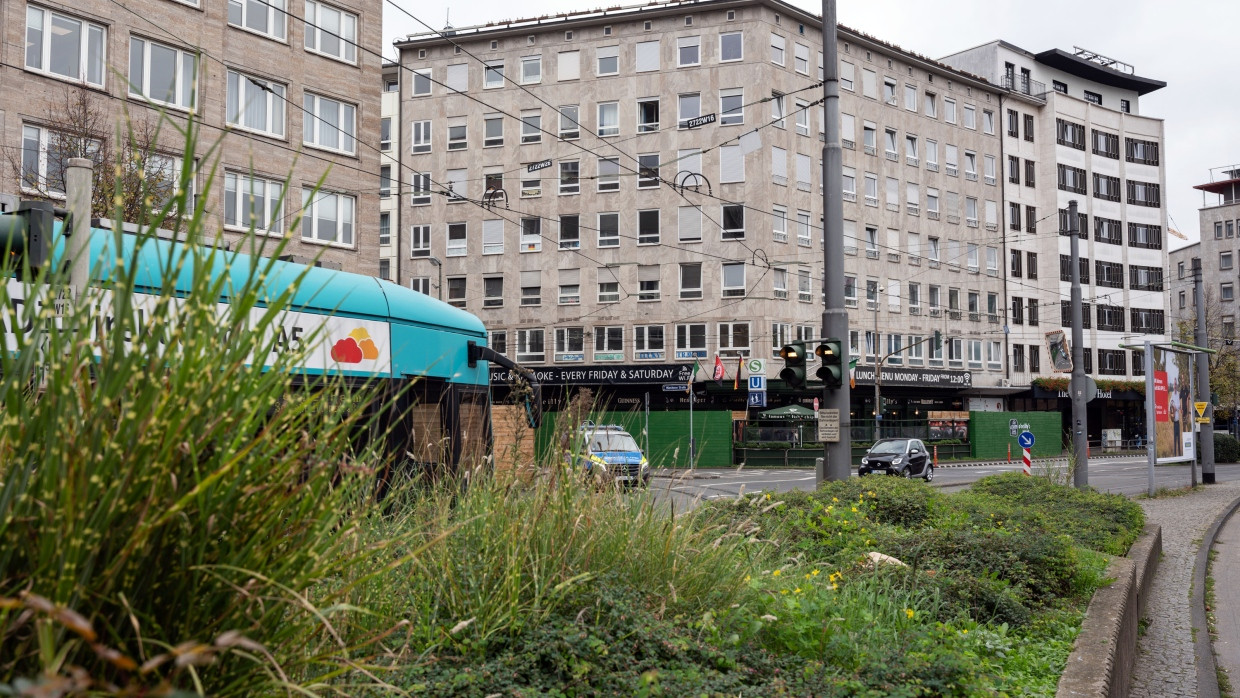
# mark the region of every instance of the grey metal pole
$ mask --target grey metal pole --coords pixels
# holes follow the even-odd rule
[[[70,158],[65,175],[67,195],[67,208],[69,212],[71,229],[66,242],[66,252],[70,267],[69,285],[75,299],[88,288],[90,272],[89,268],[90,258],[89,253],[93,162],[85,158]]]
[[[1196,354],[1197,366],[1196,394],[1197,400],[1207,403],[1207,413],[1210,417],[1209,421],[1200,425],[1200,436],[1198,446],[1201,450],[1201,480],[1203,484],[1215,484],[1215,465],[1213,415],[1213,408],[1210,398],[1210,374],[1209,363],[1210,359],[1208,354]],[[1208,339],[1206,325],[1206,314],[1204,304],[1200,258],[1192,258],[1192,267],[1194,278],[1194,297],[1196,305],[1196,326],[1195,343],[1200,347],[1208,347]]]
[[[1074,463],[1073,486],[1080,488],[1088,486],[1087,423],[1085,394],[1086,376],[1084,368],[1082,294],[1080,279],[1080,266],[1078,205],[1076,200],[1070,200],[1068,210],[1068,229],[1070,234],[1072,353],[1073,367],[1071,375],[1071,411]]]
[[[880,337],[878,329],[878,296],[876,292],[874,314],[874,332],[873,336],[875,361],[874,366],[874,424],[873,441],[877,442],[880,438],[882,414],[881,405],[881,377],[882,355],[880,351]]]
[[[1189,372],[1189,395],[1195,395],[1195,374],[1197,367],[1197,354],[1189,354],[1191,365]],[[1196,458],[1189,460],[1190,476],[1190,488],[1196,488],[1198,483]],[[1182,411],[1189,408],[1186,399],[1184,404],[1180,406]],[[1196,436],[1196,429],[1190,426],[1190,433]],[[1182,433],[1176,436],[1182,441]],[[1181,422],[1181,432],[1185,425]],[[1191,414],[1194,410],[1189,410]]]
[[[823,150],[824,258],[824,310],[822,317],[823,337],[839,338],[842,352],[841,365],[846,370],[849,365],[849,323],[844,301],[844,246],[842,196],[842,154],[839,132],[839,73],[835,0],[822,0],[822,35],[823,41],[825,144]],[[824,444],[826,480],[847,480],[851,475],[851,406],[849,381],[845,378],[838,389],[823,391],[823,408],[838,410],[840,421],[839,442]]]
[[[1146,417],[1146,439],[1148,482],[1148,494],[1151,498],[1155,495],[1155,476],[1156,454],[1155,446],[1156,426],[1155,420],[1156,416],[1154,390],[1154,375],[1153,348],[1151,342],[1147,340],[1144,344],[1144,370],[1146,381],[1145,399]]]

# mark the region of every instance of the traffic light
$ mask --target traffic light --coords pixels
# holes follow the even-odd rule
[[[936,352],[942,350],[942,335],[940,331],[936,330],[934,333],[933,346]]]
[[[818,370],[816,374],[819,379],[824,382],[825,388],[834,390],[842,387],[844,372],[844,356],[842,340],[835,338],[829,338],[816,347],[815,353],[822,358],[823,364]]]
[[[0,215],[0,260],[0,266],[10,268],[28,265],[32,269],[39,269],[49,262],[53,230],[54,208],[51,203],[40,201],[21,201],[14,213]]]
[[[785,361],[785,367],[779,374],[780,379],[792,388],[804,388],[806,384],[806,362],[807,348],[805,343],[799,342],[786,345],[780,349],[780,355]]]

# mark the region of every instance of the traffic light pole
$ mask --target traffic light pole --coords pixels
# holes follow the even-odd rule
[[[1076,199],[1069,201],[1068,216],[1068,230],[1070,238],[1071,291],[1070,302],[1072,344],[1070,349],[1073,363],[1070,387],[1072,424],[1071,428],[1074,460],[1073,483],[1076,488],[1088,487],[1088,442],[1086,404],[1085,396],[1086,376],[1084,368],[1082,291],[1080,277],[1079,232],[1078,205]]]
[[[1198,354],[1195,356],[1197,369],[1196,384],[1196,400],[1207,404],[1206,410],[1210,416],[1209,420],[1200,425],[1199,447],[1201,454],[1201,480],[1203,484],[1216,484],[1215,466],[1213,412],[1210,384],[1209,354]],[[1196,325],[1195,343],[1202,347],[1208,346],[1205,309],[1202,289],[1201,258],[1192,258],[1192,267],[1194,282],[1194,298],[1196,305]]]
[[[823,81],[824,95],[825,141],[823,152],[824,270],[823,274],[824,310],[822,317],[822,337],[841,339],[841,364],[846,370],[850,362],[848,351],[849,323],[844,294],[844,242],[842,197],[842,155],[839,124],[839,74],[836,14],[836,0],[822,0]],[[816,474],[816,480],[848,480],[852,472],[850,393],[849,380],[842,380],[840,386],[834,390],[823,387],[822,408],[836,410],[839,417],[839,442],[824,444],[824,469]]]

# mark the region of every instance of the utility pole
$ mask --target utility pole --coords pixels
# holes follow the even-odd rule
[[[839,132],[839,76],[836,13],[836,0],[822,0],[822,39],[823,43],[825,140],[823,151],[824,269],[823,287],[825,307],[822,316],[822,331],[825,338],[839,338],[843,354],[841,364],[846,370],[850,363],[848,334],[849,330],[848,314],[844,304],[844,244],[842,198],[842,154]],[[825,480],[847,480],[851,475],[851,427],[849,382],[846,378],[834,391],[823,387],[823,409],[838,410],[840,441],[824,444]]]
[[[1072,345],[1071,349],[1073,365],[1070,384],[1073,452],[1075,463],[1073,481],[1074,487],[1083,488],[1088,486],[1088,439],[1085,393],[1087,377],[1084,368],[1082,294],[1080,279],[1079,222],[1077,200],[1070,200],[1068,210],[1068,230],[1070,234],[1071,296]]]
[[[1196,400],[1207,403],[1207,412],[1210,416],[1210,420],[1200,425],[1200,436],[1198,446],[1201,450],[1201,484],[1215,484],[1215,458],[1213,432],[1213,409],[1210,398],[1209,354],[1195,353],[1197,374],[1196,379]],[[1201,260],[1196,257],[1192,259],[1192,269],[1194,281],[1194,301],[1196,305],[1196,325],[1195,344],[1200,347],[1207,347],[1206,313],[1203,299]]]
[[[878,301],[876,292],[874,312],[874,332],[873,336],[875,361],[874,372],[874,426],[873,441],[877,442],[881,437],[882,404],[881,397],[881,370],[885,357],[881,352],[881,346],[878,328]]]
[[[66,174],[67,206],[71,230],[66,242],[66,255],[70,264],[69,286],[74,299],[79,298],[89,286],[91,202],[92,198],[92,161],[85,158],[70,158],[67,163]]]

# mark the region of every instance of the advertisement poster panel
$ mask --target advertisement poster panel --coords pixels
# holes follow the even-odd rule
[[[1190,355],[1153,348],[1153,374],[1155,417],[1155,453],[1159,463],[1193,460],[1195,456],[1191,397],[1190,392]]]

